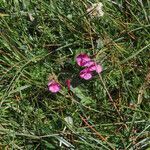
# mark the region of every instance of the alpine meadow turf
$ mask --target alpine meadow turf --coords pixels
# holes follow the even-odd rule
[[[150,62],[150,0],[103,0],[101,1],[95,0],[2,0],[0,2],[0,149],[5,150],[39,150],[60,149],[83,150],[109,150],[113,149],[146,150],[150,149]],[[93,61],[102,66],[102,72],[92,72],[90,78],[81,77],[80,71],[85,67],[77,65],[76,57],[81,54],[87,54]],[[97,9],[97,4],[100,4]]]

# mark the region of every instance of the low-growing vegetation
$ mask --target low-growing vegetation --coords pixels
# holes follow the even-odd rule
[[[132,150],[136,149],[143,150],[150,148],[150,92],[150,18],[149,14],[150,2],[147,0],[122,0],[118,1],[106,0],[37,0],[1,0],[0,5],[0,32],[1,36],[0,41],[0,72],[1,76],[0,85],[1,92],[0,93],[0,149],[30,150],[45,149],[70,149],[89,150],[93,149]]]

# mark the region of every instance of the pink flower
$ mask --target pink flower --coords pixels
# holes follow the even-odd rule
[[[90,68],[87,68],[83,69],[80,73],[80,77],[86,80],[88,80],[92,78],[92,72],[88,69]]]
[[[90,59],[90,57],[86,54],[79,54],[76,58],[77,64],[80,66],[85,67],[87,67],[80,72],[80,77],[86,80],[88,80],[92,78],[92,75],[93,71],[97,71],[95,72],[100,73],[102,72],[102,66],[98,64],[94,61]]]
[[[68,79],[66,80],[66,84],[67,86],[69,91],[70,91],[71,81],[72,80]]]
[[[49,91],[53,92],[51,93],[56,93],[60,91],[61,87],[59,83],[58,84],[55,80],[51,80],[48,84],[48,87]]]
[[[79,54],[76,58],[77,64],[80,66],[85,66],[86,63],[90,61],[91,61],[91,60],[87,54]]]

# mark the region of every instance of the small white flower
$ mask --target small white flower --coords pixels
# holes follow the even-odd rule
[[[67,18],[71,20],[72,18],[72,14],[69,14],[68,13]]]
[[[101,2],[97,3],[92,4],[92,6],[91,7],[87,9],[87,11],[91,16],[92,17],[101,17],[105,14],[104,13],[102,9],[103,5]]]

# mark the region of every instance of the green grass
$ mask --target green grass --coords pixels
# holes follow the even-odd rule
[[[90,17],[86,10],[91,4],[89,0],[67,0],[63,1],[59,0],[2,0],[0,3],[0,31],[1,35],[0,42],[0,72],[1,76],[0,85],[1,92],[0,93],[0,149],[35,149],[77,149],[81,150],[100,149],[146,149],[150,148],[150,140],[149,136],[150,126],[150,88],[150,26],[149,10],[150,4],[148,0],[139,1],[135,0],[127,1],[121,0],[114,3],[110,0],[102,1],[104,13],[104,17]],[[75,61],[75,57],[82,52],[87,53],[103,66],[103,72],[99,75],[94,76],[92,80],[86,81],[80,79],[78,75],[81,69],[77,65]],[[62,89],[60,93],[54,94],[50,93],[47,88],[48,78],[54,74],[62,85]],[[72,87],[69,93],[65,83],[67,79],[71,79]],[[73,125],[68,124],[64,119],[69,115],[73,120]],[[92,0],[93,3],[99,1]],[[99,44],[96,42],[99,38]]]

